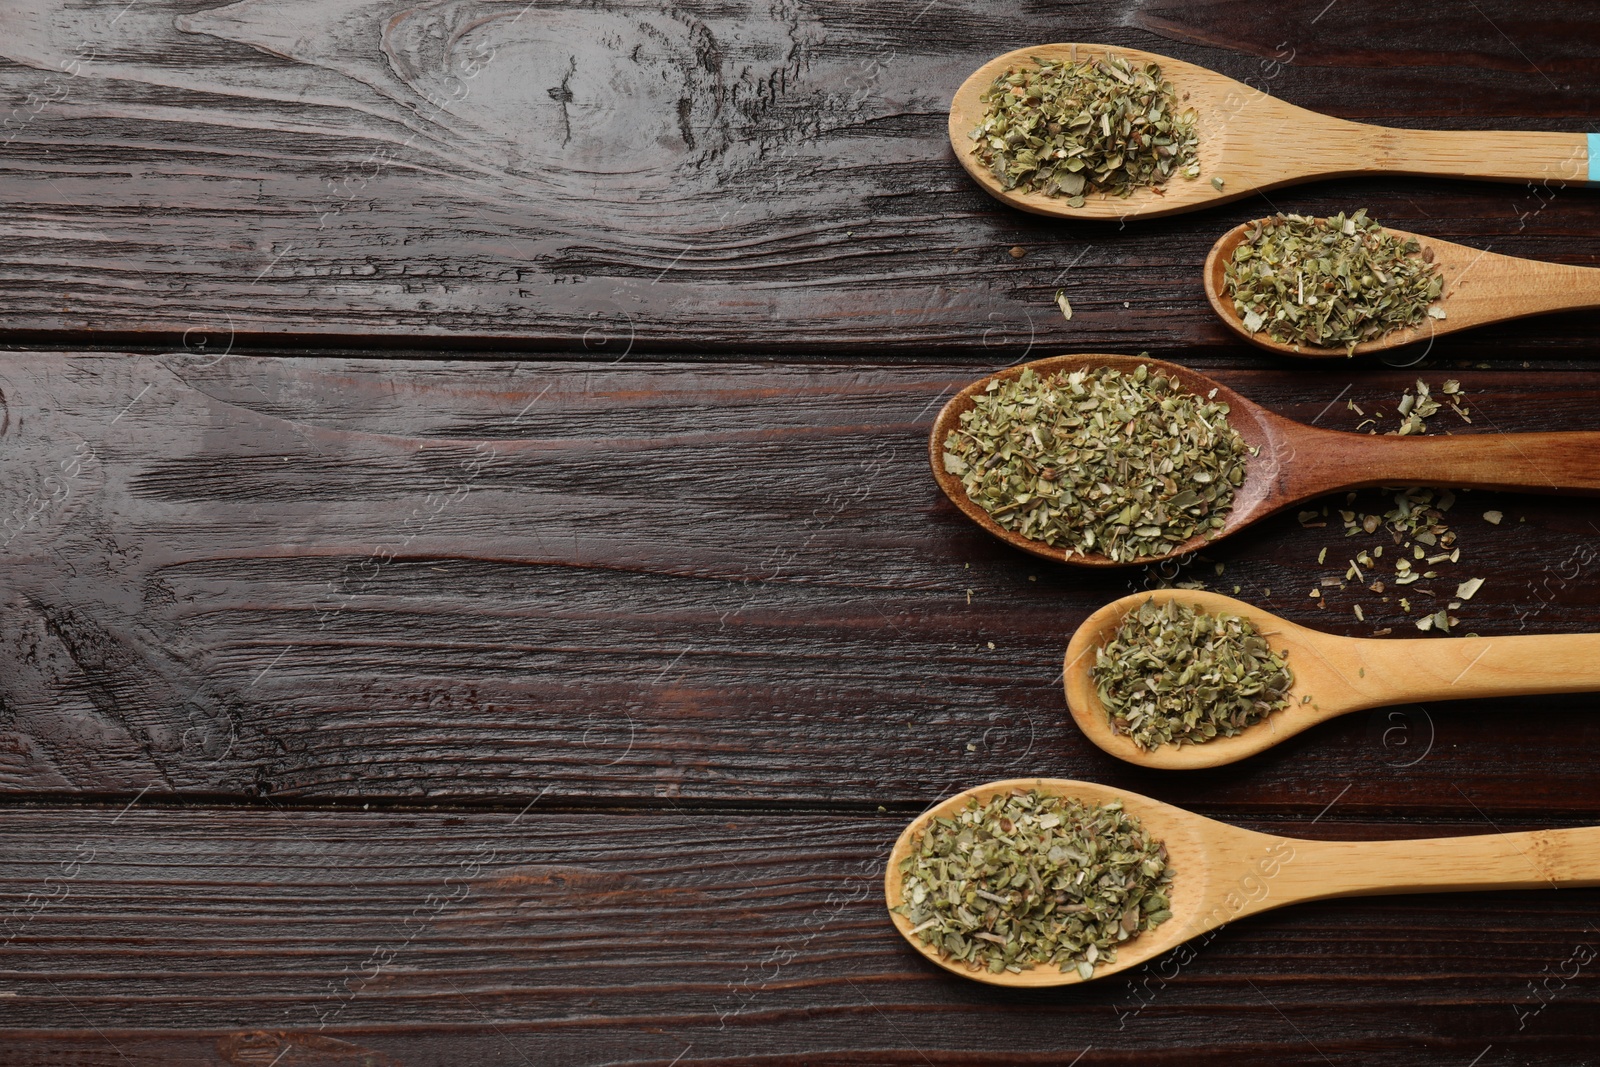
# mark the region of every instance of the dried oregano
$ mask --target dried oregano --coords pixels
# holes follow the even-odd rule
[[[1082,207],[1086,193],[1102,192],[1126,198],[1135,189],[1163,185],[1175,172],[1194,179],[1199,173],[1194,110],[1178,108],[1174,90],[1155,62],[1136,67],[1117,55],[1076,60],[1034,59],[1034,66],[1011,70],[997,78],[981,97],[987,110],[972,135],[973,151],[1007,191],[1017,188],[1068,198],[1069,207]]]
[[[1172,599],[1158,605],[1152,598],[1126,615],[1112,638],[1098,650],[1092,672],[1100,700],[1115,732],[1129,736],[1141,749],[1150,750],[1165,744],[1197,743],[1237,734],[1287,705],[1294,680],[1284,653],[1275,651],[1248,620],[1228,613],[1208,613]]]
[[[1049,963],[1089,979],[1097,962],[1116,962],[1116,946],[1171,918],[1168,888],[1173,876],[1164,843],[1146,836],[1138,819],[1123,812],[1121,800],[1095,806],[1074,798],[1021,790],[995,796],[982,805],[974,798],[955,816],[933,819],[902,862],[902,903],[895,909],[912,923],[912,933],[946,958],[997,974]]]
[[[944,442],[944,470],[961,478],[968,496],[1004,528],[1072,553],[1099,553],[1119,563],[1166,555],[1199,533],[1215,534],[1222,528],[1236,488],[1243,483],[1248,446],[1228,422],[1228,405],[1187,392],[1180,383],[1141,364],[1132,374],[1105,367],[1058,372],[1041,378],[1032,368],[989,383]]]
[[[1461,620],[1455,614],[1482,584],[1480,579],[1458,582],[1444,565],[1458,565],[1461,555],[1457,532],[1446,520],[1458,497],[1450,489],[1415,488],[1346,494],[1342,507],[1336,504],[1299,511],[1299,524],[1309,529],[1343,527],[1344,538],[1363,538],[1359,546],[1326,545],[1318,552],[1318,564],[1338,564],[1335,575],[1324,575],[1308,594],[1322,609],[1347,589],[1355,598],[1375,593],[1377,599],[1350,605],[1359,621],[1367,621],[1368,613],[1422,615],[1410,621],[1424,632],[1453,633]],[[1345,408],[1361,419],[1355,430],[1401,436],[1431,433],[1428,420],[1447,408],[1466,425],[1473,421],[1460,381],[1449,379],[1438,388],[1438,399],[1425,381],[1420,379],[1399,398],[1391,413],[1402,420],[1396,429],[1381,429],[1388,415],[1382,407],[1369,412],[1351,398]],[[1393,628],[1384,624],[1372,636],[1387,636]],[[1458,588],[1452,599],[1447,592],[1453,582]],[[1392,508],[1374,500],[1392,501]]]
[[[1366,216],[1365,208],[1350,215],[1319,218],[1280,214],[1255,223],[1224,265],[1225,287],[1247,332],[1265,331],[1273,340],[1284,344],[1353,349],[1359,343],[1374,340],[1394,330],[1417,325],[1427,315],[1444,319],[1444,309],[1435,306],[1444,285],[1430,251],[1424,251],[1415,239],[1397,237]]]

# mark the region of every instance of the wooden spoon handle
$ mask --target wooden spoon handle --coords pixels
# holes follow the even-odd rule
[[[1591,151],[1600,156],[1596,135],[1501,131],[1438,131],[1362,126],[1354,140],[1367,169],[1397,173],[1508,181],[1530,181],[1556,185],[1581,183],[1599,178],[1594,167],[1600,160],[1591,158]]]
[[[1284,466],[1297,469],[1297,476],[1304,479],[1299,500],[1328,491],[1381,486],[1419,486],[1548,492],[1600,493],[1600,432],[1481,433],[1449,436],[1408,436],[1362,435],[1331,431],[1315,431],[1294,442],[1295,462]]]
[[[1416,640],[1357,639],[1350,641],[1351,656],[1341,657],[1339,671],[1354,692],[1371,696],[1368,707],[1419,701],[1470,699],[1499,696],[1600,691],[1600,634],[1563,634]],[[1439,608],[1447,605],[1454,587],[1453,579],[1441,582],[1419,581],[1415,586],[1434,586]],[[1418,595],[1414,598],[1431,605],[1436,602]],[[1411,586],[1394,587],[1402,594]]]
[[[1445,307],[1456,309],[1450,316],[1454,320],[1464,313],[1469,325],[1561,311],[1600,309],[1600,269],[1483,253],[1479,263],[1471,264],[1447,285],[1449,300]],[[1437,323],[1442,328],[1450,323]]]
[[[1286,839],[1278,848],[1278,866],[1253,910],[1263,910],[1298,901],[1343,896],[1445,891],[1600,886],[1600,826],[1515,833],[1492,833],[1462,837],[1366,842],[1338,842]]]

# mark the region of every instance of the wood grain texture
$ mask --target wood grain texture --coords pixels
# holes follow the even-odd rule
[[[1563,696],[1384,709],[1321,726],[1239,767],[1174,779],[1127,767],[1091,746],[1070,722],[1057,675],[1068,637],[1093,609],[1163,579],[1197,579],[1305,625],[1358,636],[1412,624],[1413,616],[1359,586],[1306,597],[1354,551],[1340,524],[1306,528],[1286,513],[1185,564],[1098,576],[1048,565],[993,542],[942,499],[926,470],[926,432],[941,399],[991,368],[970,364],[604,364],[161,358],[22,354],[1,361],[6,663],[0,673],[0,788],[11,794],[525,802],[538,795],[629,804],[763,802],[920,804],[976,781],[1033,773],[1111,782],[1207,812],[1316,813],[1348,785],[1345,807],[1373,814],[1405,809],[1475,819],[1544,810],[1600,817],[1591,753],[1600,742],[1593,696]],[[1487,635],[1600,630],[1593,581],[1600,502],[1471,492],[1452,511],[1463,559],[1440,582],[1487,577],[1458,628]],[[1475,422],[1436,425],[1485,433],[1591,425],[1600,373],[1458,370]],[[1289,418],[1347,430],[1392,405],[1418,371],[1346,375],[1209,367],[1209,374]]]
[[[1579,265],[1600,264],[1600,194],[1540,186],[1337,179],[1144,228],[1047,222],[998,206],[963,175],[943,136],[949,93],[981,62],[1032,40],[1102,39],[1195,61],[1293,104],[1360,122],[1445,129],[1595,130],[1600,53],[1589,12],[1545,1],[1471,4],[1068,2],[1007,11],[967,0],[594,2],[153,0],[128,6],[0,1],[0,1063],[241,1067],[477,1065],[1282,1064],[1571,1064],[1593,1059],[1594,890],[1321,902],[1252,917],[1115,985],[1019,994],[980,989],[923,963],[893,933],[879,895],[883,856],[900,828],[929,802],[979,781],[1039,773],[1102,781],[1270,832],[1357,839],[1600,824],[1600,704],[1581,695],[1378,709],[1317,728],[1249,762],[1179,777],[1124,766],[1088,744],[1068,720],[1056,672],[1067,635],[1091,610],[1135,588],[1197,578],[1309,625],[1358,636],[1411,618],[1355,585],[1306,598],[1360,539],[1286,514],[1181,566],[1115,576],[1066,573],[992,543],[942,500],[925,473],[927,424],[945,396],[1004,363],[1064,351],[1141,351],[1197,365],[1287,417],[1348,430],[1393,403],[1415,374],[1464,380],[1478,432],[1594,429],[1593,312],[1555,315],[1456,337],[1381,365],[1304,371],[1249,362],[1205,305],[1200,264],[1219,233],[1281,207],[1324,215],[1364,204],[1378,220],[1499,252]],[[1600,503],[1474,492],[1452,512],[1464,558],[1447,578],[1487,577],[1460,627],[1489,635],[1600,629]]]
[[[0,66],[4,151],[0,164],[0,322],[25,334],[219,347],[256,338],[582,351],[959,352],[1016,357],[1039,346],[1137,343],[1223,349],[1234,342],[1208,314],[1198,277],[1207,247],[1227,228],[1282,206],[1322,215],[1364,204],[1378,220],[1505,252],[1580,264],[1597,263],[1600,195],[1538,184],[1500,188],[1407,179],[1328,182],[1151,227],[1048,222],[996,205],[963,174],[943,132],[950,93],[981,63],[1025,43],[1079,37],[1152,50],[1209,67],[1275,98],[1341,118],[1403,126],[1584,132],[1595,128],[1593,25],[1585,12],[1552,3],[1425,4],[1397,13],[1366,2],[1275,4],[1271,19],[1245,4],[1062,3],[1010,13],[1003,25],[974,0],[884,2],[856,11],[793,2],[720,4],[385,2],[344,6],[162,1],[127,10],[13,2],[5,6]],[[1517,351],[1589,354],[1595,316],[1556,317],[1448,341],[1448,354],[1497,359]],[[1064,323],[1051,298],[1064,285],[1077,313]]]
[[[1092,1047],[1082,1063],[1362,1062],[1386,1066],[1465,1063],[1491,1045],[1500,1063],[1570,1064],[1592,1037],[1595,889],[1318,902],[1244,919],[1144,969],[1065,991],[992,990],[948,975],[913,953],[888,922],[881,893],[882,861],[905,815],[729,814],[724,815],[512,813],[255,811],[118,807],[11,809],[0,832],[0,904],[6,917],[0,1055],[8,1063],[226,1064],[425,1065],[752,1064],[1068,1063]],[[1412,836],[1423,824],[1342,821],[1336,813],[1318,822],[1255,822],[1254,827],[1337,839]],[[1240,901],[1273,891],[1270,881],[1240,886]]]

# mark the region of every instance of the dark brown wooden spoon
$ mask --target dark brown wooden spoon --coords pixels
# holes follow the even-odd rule
[[[1099,354],[1077,354],[1052,357],[1010,367],[966,387],[945,404],[934,422],[929,444],[932,472],[941,490],[972,521],[997,538],[1041,558],[1079,566],[1102,567],[1140,565],[1186,554],[1296,504],[1333,492],[1377,486],[1428,486],[1555,493],[1600,494],[1600,432],[1483,433],[1433,436],[1382,436],[1329,430],[1302,424],[1267,410],[1212,379],[1181,366],[1147,358]],[[1013,377],[1029,367],[1042,376],[1064,370],[1111,367],[1131,374],[1140,364],[1176,379],[1195,394],[1210,394],[1230,407],[1229,421],[1255,453],[1248,462],[1245,482],[1236,492],[1224,527],[1213,536],[1198,535],[1163,555],[1116,562],[1100,554],[1066,554],[1064,550],[1004,529],[967,496],[959,476],[944,471],[943,443],[991,380]]]

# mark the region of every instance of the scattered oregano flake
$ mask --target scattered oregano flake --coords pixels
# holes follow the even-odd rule
[[[1275,651],[1250,621],[1229,613],[1209,613],[1173,599],[1157,605],[1152,598],[1126,615],[1111,639],[1098,650],[1091,673],[1114,732],[1126,735],[1145,751],[1167,744],[1193,744],[1236,735],[1287,705],[1294,678],[1283,652]]]
[[[1346,493],[1342,507],[1328,505],[1299,512],[1300,526],[1310,529],[1342,524],[1344,538],[1377,539],[1363,548],[1338,547],[1343,559],[1343,577],[1323,577],[1319,607],[1329,607],[1333,588],[1343,592],[1349,583],[1357,583],[1357,595],[1368,590],[1379,595],[1378,605],[1366,599],[1363,612],[1423,616],[1412,620],[1422,632],[1451,634],[1460,620],[1428,603],[1438,592],[1424,583],[1439,579],[1450,580],[1443,570],[1460,562],[1459,534],[1447,524],[1447,514],[1457,502],[1456,492],[1446,489],[1417,487]],[[1437,391],[1439,400],[1426,382],[1420,379],[1401,396],[1392,414],[1401,420],[1397,429],[1380,429],[1388,415],[1379,409],[1355,427],[1371,434],[1422,435],[1433,432],[1427,420],[1448,408],[1465,423],[1472,422],[1461,382],[1450,378]],[[1359,417],[1367,414],[1353,399],[1345,407]],[[1318,552],[1318,564],[1329,562],[1326,545]],[[1373,636],[1391,632],[1391,627],[1380,627]],[[1466,606],[1458,591],[1462,603],[1452,603],[1450,611]]]
[[[1071,321],[1073,315],[1073,310],[1069,300],[1065,294],[1064,289],[1057,289],[1055,296],[1055,301],[1065,320]]]
[[[1058,372],[1041,378],[1033,369],[992,381],[944,442],[945,471],[960,476],[967,495],[1004,528],[1072,553],[1097,552],[1119,563],[1166,555],[1198,534],[1214,535],[1222,529],[1236,488],[1243,483],[1249,447],[1228,422],[1228,405],[1186,391],[1180,383],[1141,364],[1130,374],[1108,367]]]
[[[1361,209],[1351,215],[1316,218],[1283,213],[1255,223],[1224,266],[1224,285],[1247,332],[1264,331],[1276,342],[1298,346],[1345,347],[1350,355],[1357,344],[1421,322],[1426,315],[1444,319],[1444,309],[1432,307],[1442,292],[1443,280],[1436,265],[1414,238],[1401,239],[1382,228]]]
[[[1124,813],[1120,799],[1100,805],[1032,790],[996,795],[981,805],[975,797],[957,815],[933,819],[902,862],[902,903],[894,909],[911,921],[913,934],[944,957],[978,970],[1019,972],[1037,965],[1054,965],[1089,979],[1097,962],[1116,962],[1116,947],[1171,918],[1168,887],[1173,877],[1164,843],[1146,836],[1139,818]]]
[[[1397,430],[1387,431],[1387,435],[1424,435],[1429,431],[1425,420],[1438,412],[1441,405],[1431,397],[1429,386],[1425,381],[1417,379],[1415,393],[1408,390],[1403,394],[1396,408],[1396,414],[1401,417],[1402,423]]]
[[[999,76],[984,93],[985,115],[971,135],[974,152],[1006,190],[1020,189],[1066,198],[1070,207],[1083,207],[1085,195],[1099,192],[1126,198],[1136,189],[1162,186],[1175,172],[1194,179],[1199,173],[1195,111],[1179,107],[1174,90],[1155,62],[1136,67],[1116,54],[1082,60],[1034,59],[1034,66],[1011,70]]]

